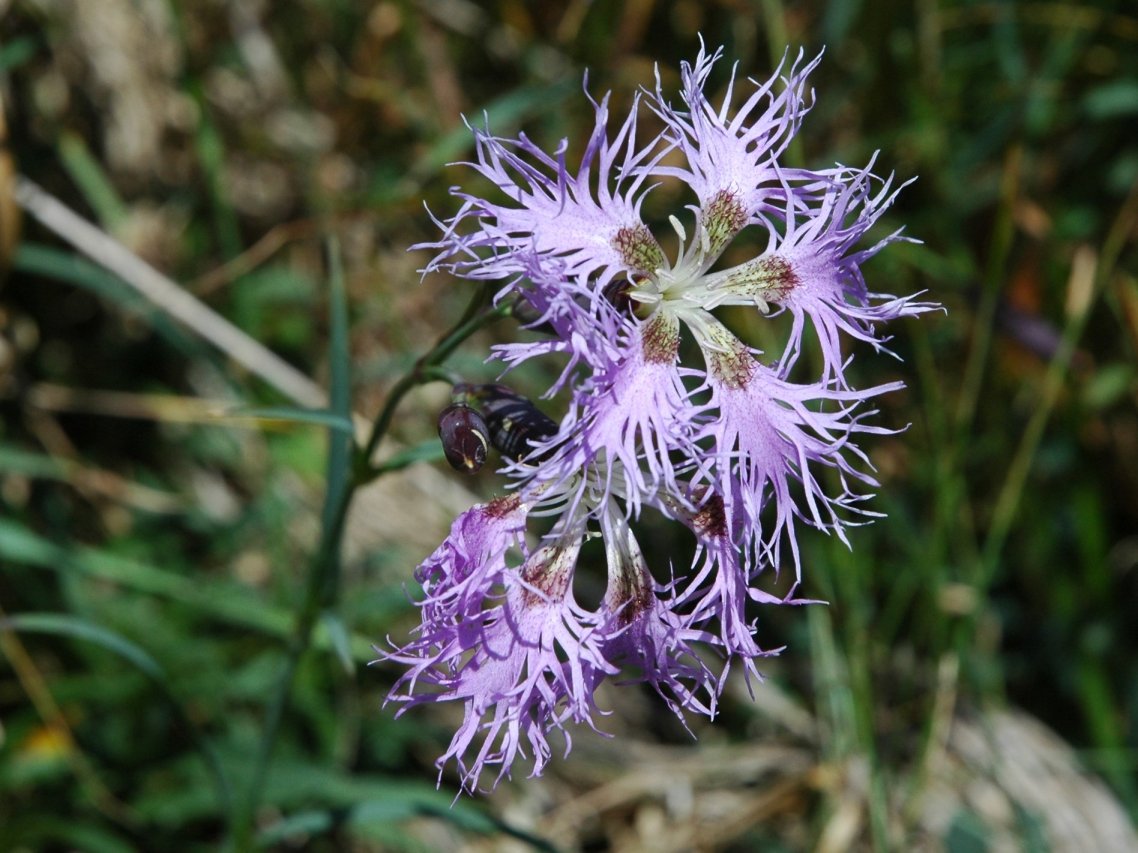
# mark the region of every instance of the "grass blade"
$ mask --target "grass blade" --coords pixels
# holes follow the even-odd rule
[[[277,407],[240,407],[227,412],[228,417],[247,418],[259,422],[268,428],[276,424],[312,424],[328,428],[334,434],[341,433],[351,436],[355,430],[349,414],[346,418],[343,414],[323,409],[299,407],[281,406]]]

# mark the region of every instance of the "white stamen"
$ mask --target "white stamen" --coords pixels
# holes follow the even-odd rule
[[[687,240],[686,232],[678,218],[674,215],[670,215],[669,220],[678,236],[680,236],[681,244],[685,244]]]

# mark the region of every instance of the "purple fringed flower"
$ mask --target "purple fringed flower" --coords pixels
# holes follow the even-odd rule
[[[445,270],[473,279],[499,279],[527,271],[527,255],[532,251],[561,258],[566,276],[597,276],[600,288],[625,269],[615,236],[625,229],[641,227],[640,204],[646,192],[647,174],[636,174],[651,149],[635,150],[636,104],[611,143],[607,137],[608,95],[595,107],[595,126],[575,175],[570,173],[566,159],[568,140],[564,140],[551,157],[521,133],[516,140],[504,140],[474,128],[477,161],[470,166],[510,197],[511,205],[502,205],[456,190],[454,194],[465,201],[454,217],[440,224],[445,230],[442,241],[424,245],[439,248],[441,253],[426,270]],[[476,228],[462,235],[458,232],[473,222]]]
[[[868,291],[860,266],[891,243],[904,239],[900,229],[859,252],[852,249],[890,206],[907,183],[893,190],[891,176],[883,181],[872,174],[868,165],[864,170],[837,169],[829,173],[831,182],[815,205],[804,209],[797,203],[789,187],[781,231],[771,230],[767,249],[755,259],[707,276],[705,284],[709,294],[707,306],[756,305],[766,312],[770,303],[787,308],[793,316],[793,327],[780,363],[785,368],[794,364],[800,354],[805,319],[810,319],[819,337],[824,364],[822,380],[835,378],[844,383],[844,362],[840,342],[842,333],[882,350],[883,339],[877,338],[874,326],[904,316],[914,316],[938,307],[934,304],[915,301],[915,296],[895,297]]]
[[[524,505],[513,497],[472,509],[456,523],[460,547],[443,547],[423,566],[431,573],[424,579],[423,621],[416,640],[384,657],[409,667],[388,698],[409,707],[428,701],[463,701],[466,718],[439,763],[441,769],[452,757],[457,762],[463,787],[474,791],[484,764],[499,765],[499,780],[528,745],[534,761],[533,774],[539,774],[550,756],[547,734],[567,721],[589,723],[593,708],[592,692],[601,678],[618,670],[606,660],[600,634],[593,630],[594,617],[576,604],[570,587],[582,536],[567,536],[529,554],[519,567],[508,568],[504,559]],[[481,518],[488,533],[471,535],[470,524]],[[479,554],[490,557],[485,563],[471,563]],[[480,741],[472,758],[467,754],[475,740]]]
[[[605,650],[610,659],[619,664],[632,667],[627,680],[649,683],[682,721],[682,711],[687,710],[713,718],[718,696],[714,676],[692,647],[692,643],[716,644],[718,640],[710,633],[691,627],[691,617],[680,614],[662,594],[667,591],[655,582],[632,531],[623,517],[610,506],[600,517],[608,568],[608,583],[601,609],[600,633],[606,637]]]
[[[694,191],[699,201],[698,211],[709,221],[715,217],[716,207],[732,209],[731,228],[712,229],[712,245],[728,242],[746,223],[764,224],[766,214],[779,212],[773,201],[797,200],[799,194],[787,193],[783,183],[788,176],[800,179],[803,185],[799,192],[825,185],[825,178],[804,170],[788,170],[779,166],[776,158],[785,151],[813,102],[813,93],[806,88],[807,77],[821,61],[821,54],[802,67],[803,53],[799,52],[787,77],[780,77],[782,65],[765,84],[751,80],[755,88],[737,109],[733,107],[734,73],[720,108],[715,108],[704,94],[710,72],[722,55],[722,47],[710,56],[702,47],[694,64],[681,63],[681,98],[686,109],[674,110],[666,100],[658,75],[651,107],[666,123],[665,139],[683,152],[685,162],[678,166],[656,166],[651,173],[679,178]]]
[[[444,222],[427,269],[470,279],[504,281],[496,299],[511,304],[541,340],[499,344],[493,353],[509,370],[535,357],[560,356],[565,366],[545,396],[565,393],[569,403],[557,427],[501,385],[480,386],[461,406],[483,405],[515,492],[461,515],[445,543],[420,566],[422,624],[411,642],[382,656],[407,668],[388,698],[405,706],[451,701],[463,704],[464,720],[438,766],[455,761],[463,789],[474,790],[490,766],[501,780],[519,755],[530,755],[537,775],[550,757],[549,735],[571,724],[594,725],[594,690],[607,677],[650,685],[674,713],[714,716],[728,670],[740,664],[750,683],[767,651],[756,641],[756,606],[812,603],[795,595],[802,577],[796,522],[845,538],[845,527],[875,516],[861,507],[876,483],[858,437],[892,430],[867,424],[872,399],[902,387],[897,382],[857,391],[849,385],[844,338],[883,350],[880,324],[937,306],[869,291],[861,266],[884,247],[903,238],[900,231],[858,248],[901,190],[864,168],[787,169],[778,162],[814,102],[807,78],[821,60],[796,56],[785,76],[754,82],[736,108],[734,75],[721,104],[713,105],[705,91],[721,52],[701,50],[693,65],[682,65],[679,108],[668,102],[659,78],[609,136],[609,96],[592,102],[596,121],[578,165],[570,167],[565,140],[549,155],[524,135],[506,140],[476,128],[474,171],[501,190],[497,200],[455,189],[461,208]],[[668,565],[650,570],[632,528],[648,510],[684,524],[695,536],[695,553],[686,573]],[[742,305],[791,315],[787,346],[769,360],[730,331],[714,313],[719,307]],[[672,258],[641,215],[643,201],[662,179],[683,181],[695,200],[687,226],[675,215],[665,225],[679,240]],[[604,541],[609,582],[594,610],[577,603],[572,581],[583,541],[598,534]],[[817,331],[823,375],[805,384],[789,381],[804,346],[806,321]],[[757,229],[766,248],[748,261],[712,271],[734,237]],[[777,595],[759,586],[782,567],[782,545],[788,544],[796,580],[791,594]],[[659,136],[638,140],[637,117],[645,102],[664,125]],[[534,550],[524,540],[527,518],[553,519],[548,533]],[[514,407],[516,418],[495,417],[494,394]],[[717,673],[705,662],[707,650],[725,659]],[[528,435],[519,419],[549,426]]]
[[[857,433],[889,433],[888,429],[863,425],[854,413],[859,405],[875,396],[904,387],[897,382],[858,391],[843,390],[830,384],[795,385],[781,378],[777,372],[763,365],[736,339],[722,340],[723,350],[711,353],[709,382],[719,417],[705,425],[703,435],[715,449],[717,460],[709,486],[722,497],[728,522],[743,531],[735,537],[743,543],[746,553],[777,568],[781,565],[780,546],[784,534],[791,548],[797,579],[801,581],[798,545],[794,529],[795,517],[821,530],[833,531],[848,545],[843,529],[860,511],[856,506],[864,497],[850,490],[854,482],[873,488],[877,482],[864,468],[871,467],[865,456],[849,439]],[[842,489],[838,495],[827,495],[816,476],[817,465],[836,469]],[[772,504],[773,520],[764,532],[761,515]],[[826,401],[834,405],[830,410],[810,407],[810,403]],[[800,498],[791,492],[796,483]]]

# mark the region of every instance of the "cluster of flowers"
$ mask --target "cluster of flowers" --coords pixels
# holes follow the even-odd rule
[[[559,354],[567,363],[548,395],[565,391],[572,397],[561,423],[528,435],[524,451],[504,463],[513,491],[460,515],[445,542],[418,569],[422,623],[409,644],[386,651],[383,658],[408,667],[389,697],[407,707],[438,701],[462,702],[466,715],[438,767],[455,760],[463,788],[474,791],[487,766],[498,766],[494,785],[527,752],[538,775],[550,757],[549,735],[571,723],[593,725],[595,689],[609,675],[651,684],[673,712],[713,715],[732,662],[757,678],[756,662],[765,655],[746,612],[750,603],[801,603],[795,592],[778,597],[757,587],[759,576],[782,565],[784,545],[799,577],[798,524],[844,536],[844,527],[873,515],[860,505],[876,482],[855,437],[888,430],[864,423],[867,400],[900,387],[900,382],[857,390],[847,383],[843,335],[883,349],[878,323],[930,310],[931,304],[869,292],[860,267],[887,244],[902,239],[899,231],[864,249],[856,246],[901,189],[865,168],[813,170],[784,167],[778,163],[813,102],[806,80],[821,58],[788,62],[766,83],[748,80],[746,98],[736,108],[733,83],[718,106],[704,92],[720,53],[701,50],[693,65],[683,64],[680,108],[666,100],[659,77],[610,136],[608,98],[595,102],[595,127],[576,170],[567,163],[565,142],[548,154],[523,135],[507,140],[476,130],[477,157],[471,167],[503,191],[501,202],[454,190],[462,207],[445,223],[429,268],[469,279],[505,281],[497,299],[522,300],[546,338],[497,346],[495,355],[511,368],[534,357]],[[691,569],[663,584],[653,578],[630,525],[647,506],[688,527],[698,543]],[[712,313],[719,306],[752,306],[763,315],[788,311],[791,331],[782,356],[766,364]],[[691,188],[694,222],[668,218],[679,240],[671,259],[640,216],[643,200],[660,183],[679,180]],[[583,541],[600,534],[607,560],[607,590],[596,610],[585,609],[573,595],[573,578]],[[814,384],[796,384],[788,378],[801,353],[808,320],[821,348],[822,375]],[[712,271],[734,237],[757,228],[767,244],[757,258]],[[637,139],[638,113],[645,103],[664,129],[644,144]],[[540,516],[554,519],[537,548],[526,545],[527,519]],[[681,340],[687,335],[698,345],[701,364],[681,363]],[[700,646],[726,661],[715,673]]]

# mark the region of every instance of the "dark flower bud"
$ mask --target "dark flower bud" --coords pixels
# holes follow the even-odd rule
[[[518,293],[513,299],[510,305],[511,315],[524,325],[535,324],[541,319],[541,314],[527,297],[525,293]]]
[[[635,305],[629,295],[634,285],[627,279],[621,278],[610,281],[602,290],[602,295],[622,316],[629,317],[634,316]]]
[[[485,464],[487,454],[489,429],[485,420],[477,410],[463,403],[455,403],[445,408],[440,414],[438,420],[438,430],[446,459],[454,469],[467,473],[475,473]]]
[[[511,314],[526,330],[557,336],[557,331],[553,325],[547,321],[542,322],[543,313],[537,309],[529,299],[525,292],[517,294],[511,305]]]

